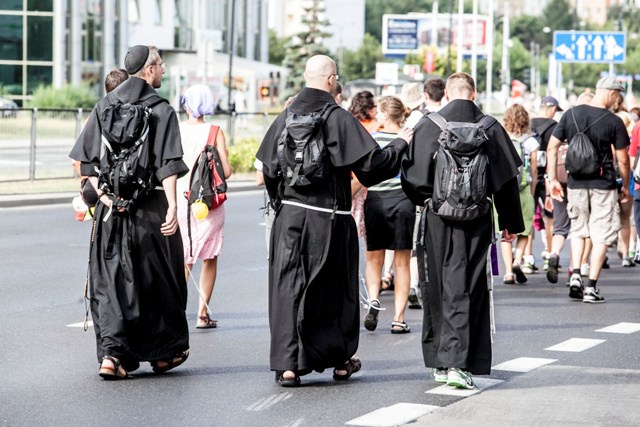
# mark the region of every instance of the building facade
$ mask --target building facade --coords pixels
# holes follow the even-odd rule
[[[267,65],[268,55],[267,0],[0,0],[0,93],[22,105],[28,100],[38,85],[52,85],[59,87],[69,84],[89,83],[100,95],[105,75],[114,68],[123,66],[124,57],[129,47],[138,44],[154,45],[160,49],[168,66],[163,92],[165,96],[172,97],[191,82],[190,77],[197,77],[205,83],[207,76],[216,76],[220,86],[228,73],[232,4],[235,8],[233,55],[236,59],[234,74],[247,75],[247,79],[256,80],[268,75],[273,68]]]

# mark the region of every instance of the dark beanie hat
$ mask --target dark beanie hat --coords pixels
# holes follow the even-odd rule
[[[128,74],[131,75],[135,74],[143,68],[148,58],[149,54],[149,50],[148,46],[140,45],[136,45],[129,49],[125,57],[124,62],[125,68]]]

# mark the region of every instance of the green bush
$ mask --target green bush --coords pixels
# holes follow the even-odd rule
[[[98,97],[87,85],[74,86],[66,85],[60,88],[56,88],[52,86],[44,86],[42,85],[37,87],[33,93],[32,99],[28,103],[28,107],[43,108],[60,108],[73,109],[80,108],[91,109],[96,104]]]
[[[234,173],[238,173],[251,172],[255,171],[254,164],[258,148],[260,143],[257,138],[246,138],[235,141],[237,142],[233,146],[228,146],[229,156],[229,160],[231,168]]]

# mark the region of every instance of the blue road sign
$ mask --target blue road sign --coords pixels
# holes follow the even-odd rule
[[[572,31],[555,31],[553,49],[555,60],[560,62],[581,63],[624,63],[626,60],[626,34],[622,32]]]

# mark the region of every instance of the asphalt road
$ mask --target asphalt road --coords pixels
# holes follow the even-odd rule
[[[452,392],[433,382],[423,365],[420,344],[422,311],[408,310],[407,319],[413,333],[397,336],[389,333],[392,310],[392,294],[383,293],[381,320],[377,332],[361,331],[360,355],[364,369],[343,385],[332,381],[330,372],[303,377],[303,388],[286,390],[277,386],[268,365],[269,337],[267,314],[267,266],[261,212],[262,192],[232,193],[226,207],[225,244],[219,262],[219,273],[212,306],[219,328],[210,331],[194,330],[197,295],[189,283],[188,317],[191,328],[191,356],[184,366],[162,376],[154,375],[147,364],[137,371],[134,379],[110,383],[98,378],[94,334],[75,326],[84,319],[83,286],[86,269],[90,223],[75,222],[70,205],[0,209],[0,345],[0,424],[9,426],[38,425],[73,426],[102,425],[287,426],[394,425],[410,422],[417,425],[637,425],[640,414],[640,268],[622,269],[616,256],[610,253],[612,267],[599,282],[607,303],[596,306],[568,300],[565,284],[549,285],[543,275],[531,276],[527,286],[495,285],[496,333],[494,337],[493,373],[488,377],[476,377],[481,393]],[[600,330],[623,323],[615,333]]]

